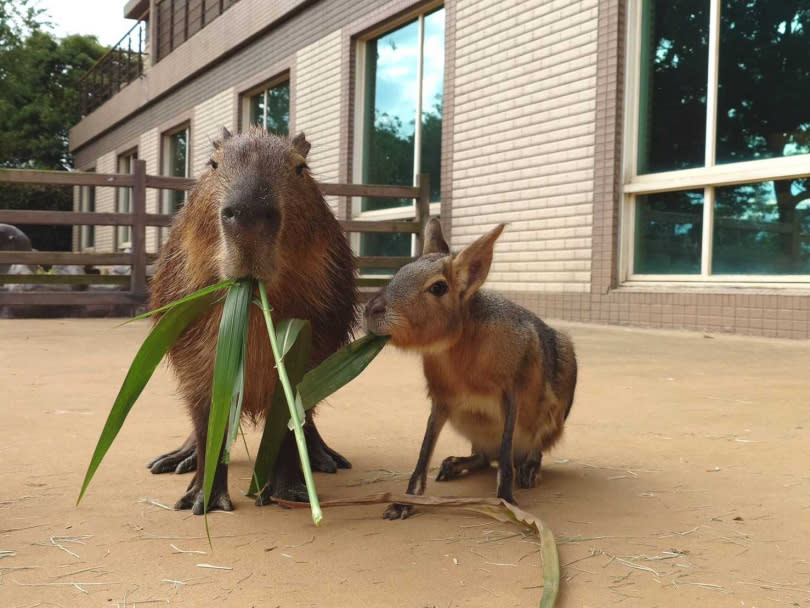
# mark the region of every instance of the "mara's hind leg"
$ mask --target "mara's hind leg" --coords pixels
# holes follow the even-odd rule
[[[464,475],[480,470],[489,468],[490,462],[486,455],[474,447],[472,455],[465,457],[448,457],[443,461],[436,479],[438,482],[454,480]]]
[[[542,458],[542,453],[538,450],[537,452],[529,454],[522,460],[516,463],[517,475],[517,484],[520,489],[528,489],[534,487],[537,478],[540,473]]]

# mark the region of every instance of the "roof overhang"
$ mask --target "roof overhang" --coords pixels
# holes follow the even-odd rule
[[[140,19],[149,9],[149,0],[128,0],[124,8],[124,17],[130,19]]]

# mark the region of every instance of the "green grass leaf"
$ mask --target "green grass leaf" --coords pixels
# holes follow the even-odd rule
[[[262,309],[278,373],[278,379],[282,386],[290,415],[289,429],[293,431],[299,456],[301,470],[305,482],[312,515],[313,522],[317,527],[323,519],[316,490],[303,428],[304,421],[303,416],[304,412],[296,398],[286,370],[283,354],[279,347],[277,334],[272,321],[271,308],[269,304],[264,284],[259,282],[259,289],[262,305]]]
[[[250,303],[254,286],[252,281],[238,281],[229,289],[225,302],[219,330],[212,385],[212,394],[205,451],[205,465],[203,481],[204,503],[204,511],[207,513],[213,483],[227,429],[232,401],[242,365]]]
[[[390,338],[386,336],[377,336],[369,334],[349,344],[333,354],[314,369],[308,372],[295,388],[300,395],[302,404],[306,411],[339,389],[359,375],[379,353]]]
[[[166,311],[195,299],[208,295],[219,290],[228,288],[236,283],[236,279],[230,279],[199,290],[185,297],[170,303],[164,306],[144,313],[127,320],[121,325],[125,325],[134,321],[144,319],[160,313]]]
[[[222,462],[227,465],[230,461],[230,454],[231,448],[239,433],[240,429],[241,414],[244,394],[244,377],[247,353],[247,338],[243,342],[243,346],[237,378],[235,380],[232,398],[229,412],[228,431]]]
[[[283,319],[276,326],[276,331],[277,341],[280,353],[283,360],[290,349],[291,349],[304,325],[309,324],[309,322],[301,319]]]
[[[212,303],[216,297],[215,290],[206,290],[205,293],[187,297],[168,308],[144,341],[134,359],[124,380],[103,428],[83,482],[77,502],[80,502],[93,476],[120,429],[129,412],[164,355],[188,325],[203,313]]]
[[[273,396],[266,415],[266,421],[259,448],[256,457],[253,476],[247,494],[252,497],[261,490],[265,484],[269,481],[277,460],[281,444],[288,429],[290,414],[284,393],[279,382]],[[290,382],[293,386],[300,382],[306,372],[310,362],[312,343],[312,335],[311,326],[308,321],[302,321],[294,344],[289,348],[284,360]],[[277,330],[278,339],[280,343],[282,338],[280,332],[284,329],[281,322]]]

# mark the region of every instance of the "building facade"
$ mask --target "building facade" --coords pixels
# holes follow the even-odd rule
[[[419,172],[431,175],[431,213],[440,216],[454,250],[462,247],[499,222],[510,224],[498,244],[488,284],[542,316],[577,321],[728,332],[805,339],[810,338],[810,110],[810,11],[802,0],[458,0],[419,2],[408,0],[131,0],[124,11],[147,31],[142,74],[104,97],[96,94],[85,118],[71,130],[70,141],[78,169],[105,172],[128,171],[133,158],[145,159],[148,173],[197,177],[204,169],[214,137],[223,126],[238,132],[255,123],[281,135],[304,131],[312,144],[310,164],[318,180],[329,182],[411,184]],[[337,198],[328,202],[339,218],[406,219],[413,216],[411,204]],[[77,209],[126,212],[129,204],[127,189],[77,192]],[[410,237],[366,234],[352,243],[364,255],[410,255]],[[123,228],[101,227],[76,233],[76,248],[110,250],[126,246],[129,235]],[[148,212],[170,212],[184,203],[181,194],[149,191]],[[156,227],[147,233],[149,249],[157,251],[163,236]]]

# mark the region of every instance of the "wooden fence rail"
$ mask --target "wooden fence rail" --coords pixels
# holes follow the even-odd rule
[[[132,189],[132,213],[16,210],[0,210],[0,222],[15,225],[75,225],[132,226],[132,247],[130,253],[103,253],[36,251],[32,252],[0,251],[0,264],[130,265],[130,276],[86,275],[16,275],[0,274],[0,284],[84,284],[129,285],[129,291],[76,292],[72,291],[50,292],[21,291],[16,293],[0,291],[0,306],[143,304],[148,296],[147,265],[154,262],[158,256],[146,252],[146,226],[166,227],[171,225],[172,215],[146,213],[146,192],[147,188],[182,190],[191,189],[194,179],[147,175],[145,160],[135,160],[132,174],[106,174],[91,172],[73,172],[0,169],[0,183],[76,186],[125,187]],[[415,235],[417,252],[422,250],[422,232],[429,215],[429,175],[420,175],[415,186],[343,184],[319,184],[325,196],[366,197],[401,199],[413,199],[415,221],[380,221],[340,220],[344,232],[367,233],[402,233]],[[367,256],[356,258],[361,268],[395,270],[411,261],[411,257],[394,257]],[[385,282],[383,278],[363,279],[365,286],[376,286]]]

